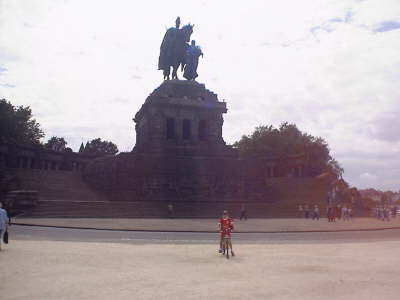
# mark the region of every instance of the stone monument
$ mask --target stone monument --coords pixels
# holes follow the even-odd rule
[[[0,163],[3,156],[11,164],[23,169],[43,165],[43,169],[62,170],[73,170],[83,172],[84,179],[109,199],[109,203],[101,201],[79,204],[79,213],[87,212],[89,216],[165,216],[170,204],[182,216],[216,217],[222,209],[238,210],[244,202],[248,208],[253,204],[252,215],[264,216],[269,213],[265,205],[283,198],[292,199],[290,192],[303,189],[309,192],[313,188],[303,188],[304,184],[290,185],[294,177],[303,177],[306,173],[306,158],[301,155],[270,157],[265,153],[258,157],[242,159],[233,147],[226,144],[223,138],[223,116],[227,111],[227,103],[219,100],[217,95],[196,81],[199,58],[203,53],[193,40],[189,41],[195,25],[188,24],[180,28],[180,17],[176,21],[176,26],[167,30],[161,45],[158,67],[163,73],[165,81],[150,94],[134,117],[136,136],[136,143],[132,151],[114,156],[86,158],[81,155],[59,155],[36,153],[24,148],[0,147]],[[177,72],[180,67],[186,80],[178,80]],[[50,201],[56,206],[60,201]],[[169,78],[172,67],[172,80]],[[67,212],[62,205],[60,210]],[[67,210],[71,210],[70,202]]]
[[[165,34],[160,47],[160,54],[158,64],[158,69],[163,71],[164,80],[169,80],[172,67],[172,79],[178,79],[177,72],[180,66],[184,72],[183,76],[189,80],[193,80],[198,76],[197,71],[199,57],[204,55],[201,49],[199,46],[198,47],[193,39],[189,45],[188,43],[190,40],[194,25],[190,24],[190,23],[180,28],[180,17],[177,17],[176,22],[176,26],[168,29]]]
[[[85,170],[87,180],[108,194],[111,199],[117,201],[158,201],[163,205],[180,202],[184,203],[226,201],[265,201],[267,193],[271,194],[271,190],[267,190],[265,182],[267,177],[273,177],[280,173],[278,166],[279,160],[266,158],[245,160],[238,157],[237,150],[226,144],[222,136],[223,124],[223,114],[227,113],[227,103],[219,100],[217,95],[196,81],[198,58],[203,54],[194,41],[189,45],[190,37],[194,25],[187,24],[181,28],[179,16],[175,27],[167,30],[160,48],[159,67],[163,72],[165,81],[149,95],[133,119],[135,123],[136,143],[131,153],[122,153],[114,157],[108,157],[96,160]],[[181,67],[187,80],[177,80],[177,71]],[[173,79],[169,81],[171,68]]]

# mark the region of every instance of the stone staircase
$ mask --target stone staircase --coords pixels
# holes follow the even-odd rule
[[[33,217],[49,217],[60,218],[65,217],[88,218],[92,217],[103,218],[136,218],[146,217],[151,218],[164,217],[168,217],[167,203],[159,201],[145,202],[112,202],[82,201],[42,200],[37,207],[25,215]],[[233,202],[203,202],[173,203],[174,209],[174,217],[183,218],[216,218],[221,215],[223,210],[227,210],[236,218],[240,215],[241,203],[237,201]],[[253,218],[274,217],[292,217],[297,216],[297,207],[293,205],[289,208],[275,203],[246,202],[246,207],[249,217]]]
[[[20,169],[15,172],[19,179],[21,185],[21,189],[30,190],[38,190],[40,195],[40,200],[53,200],[76,201],[83,201],[87,202],[96,201],[107,201],[107,198],[99,192],[92,189],[82,178],[80,172],[62,171],[39,170],[31,169]]]
[[[38,206],[25,215],[35,217],[76,217],[85,218],[90,217],[123,218],[146,217],[168,217],[168,202],[162,201],[145,201],[140,202],[130,201],[109,201],[102,195],[90,189],[82,180],[79,174],[53,174],[51,180],[46,173],[42,179],[41,193],[43,193]],[[313,178],[272,178],[268,183],[271,194],[264,200],[249,202],[233,199],[229,201],[186,201],[182,200],[173,202],[174,210],[174,216],[180,218],[217,218],[223,210],[228,210],[236,219],[240,214],[241,204],[245,203],[248,214],[250,218],[273,217],[291,217],[298,216],[298,204],[319,205],[322,214],[325,208],[325,187]],[[274,199],[270,198],[273,194]]]

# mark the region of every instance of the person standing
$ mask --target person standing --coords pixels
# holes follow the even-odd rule
[[[381,206],[379,208],[379,219],[382,221],[384,221],[384,208],[385,207]]]
[[[346,221],[347,219],[347,208],[346,206],[342,206],[341,211],[341,217],[343,221]]]
[[[340,209],[339,211],[340,206],[333,206],[333,212],[332,221],[335,222],[337,221],[335,220],[339,217],[337,216],[340,215]]]
[[[348,219],[349,221],[352,220],[353,216],[353,211],[351,207],[350,206],[347,210],[348,215]]]
[[[328,206],[327,211],[328,221],[331,222],[335,222],[336,220],[336,206]]]
[[[381,220],[381,208],[382,207],[378,206],[376,208],[376,218],[379,220]]]
[[[309,219],[310,215],[309,205],[308,207],[307,203],[304,207],[304,212],[306,220],[307,219]]]
[[[247,220],[247,213],[246,209],[245,204],[242,204],[241,206],[241,210],[240,219],[241,221],[244,217],[245,220]]]
[[[392,217],[395,218],[396,218],[397,212],[397,207],[395,204],[392,208]]]
[[[300,204],[299,203],[298,210],[300,218],[303,218],[303,206]]]
[[[383,209],[383,221],[390,221],[390,210],[388,206],[385,206]]]
[[[0,202],[0,249],[1,251],[1,246],[3,242],[3,236],[7,229],[9,222],[8,214],[7,214],[6,210],[2,208],[3,206],[2,202]]]
[[[334,208],[332,206],[328,206],[327,208],[327,212],[328,222],[333,222],[334,220]]]
[[[191,44],[188,48],[187,47],[185,59],[186,57],[186,64],[184,68],[184,72],[183,77],[187,79],[188,80],[194,80],[198,77],[197,70],[200,55],[201,56],[203,57],[203,53],[200,47],[195,45],[196,44],[195,40],[191,40]]]
[[[340,220],[342,217],[342,206],[339,204],[338,204],[335,209],[336,213],[335,215],[335,219],[338,218]]]
[[[169,218],[173,218],[174,214],[174,208],[172,204],[173,203],[169,203],[167,207],[168,207],[168,214]]]
[[[313,220],[319,220],[320,214],[318,205],[314,205],[313,216]]]

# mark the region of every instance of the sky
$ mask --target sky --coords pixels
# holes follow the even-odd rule
[[[121,151],[130,151],[135,143],[134,123],[132,119],[150,93],[163,82],[162,72],[157,70],[160,43],[167,28],[174,26],[176,17],[180,16],[182,24],[195,24],[192,37],[205,53],[200,61],[197,80],[227,102],[228,112],[224,117],[223,135],[226,142],[232,144],[259,125],[278,125],[284,122],[295,123],[302,132],[323,137],[330,146],[331,154],[345,168],[344,178],[351,185],[360,188],[371,187],[384,190],[400,191],[400,87],[400,0],[334,0],[226,1],[201,1],[63,0],[0,0],[0,98],[4,98],[16,105],[30,106],[36,119],[46,134],[44,141],[53,136],[64,137],[72,149],[77,151],[81,143],[99,137],[116,143]]]

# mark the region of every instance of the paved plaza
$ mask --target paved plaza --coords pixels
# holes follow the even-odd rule
[[[400,260],[398,253],[400,241],[387,241],[366,243],[282,244],[244,244],[236,245],[236,256],[229,260],[217,254],[215,244],[154,244],[150,243],[136,244],[14,240],[0,254],[1,265],[0,286],[2,300],[17,299],[41,300],[50,299],[304,299],[397,299],[400,292],[398,284]]]
[[[364,218],[346,222],[329,223],[324,219],[317,221],[298,219],[253,219],[237,222],[236,229],[243,232],[259,229],[275,232],[271,234],[237,233],[234,245],[236,256],[228,260],[217,253],[217,233],[139,232],[55,228],[14,225],[10,227],[10,244],[4,247],[0,254],[1,269],[0,282],[1,299],[27,299],[31,300],[62,299],[298,299],[397,299],[400,292],[398,284],[400,260],[398,253],[400,246],[400,230],[322,232],[327,229],[370,229],[376,227],[399,226],[399,220],[385,222]],[[123,228],[161,230],[215,230],[216,221],[209,219],[116,219],[14,219],[14,222],[35,223],[45,225],[66,225]],[[305,233],[285,233],[278,230],[297,231],[318,231]]]
[[[20,218],[16,218],[12,221],[17,224],[53,226],[85,228],[109,229],[118,230],[146,230],[169,231],[199,231],[214,232],[217,228],[218,219],[165,219],[135,218],[120,219],[104,218]],[[350,221],[337,220],[336,222],[327,222],[327,218],[321,218],[319,221],[310,219],[291,218],[249,219],[246,221],[235,220],[235,232],[278,232],[319,231],[358,230],[364,230],[390,228],[400,228],[400,216],[389,221],[381,221],[374,218],[354,218]]]

